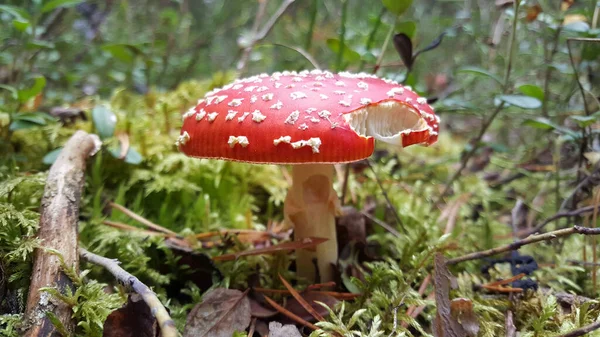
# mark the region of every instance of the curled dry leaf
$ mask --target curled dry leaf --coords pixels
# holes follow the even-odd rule
[[[451,301],[450,307],[452,318],[454,318],[462,327],[467,334],[467,336],[477,336],[479,329],[479,323],[475,314],[473,310],[473,304],[470,299],[462,298],[456,298]]]
[[[242,293],[241,291],[231,289],[217,288],[204,295],[202,302],[195,306],[188,316],[183,336],[186,337],[231,337],[235,331],[243,331],[249,326],[251,318],[250,303],[247,296],[247,292]]]
[[[155,318],[152,314],[149,307],[142,299],[140,295],[136,294],[129,295],[127,304],[121,308],[112,312],[107,318],[104,324],[104,328],[103,337],[159,337],[159,330],[157,322]]]

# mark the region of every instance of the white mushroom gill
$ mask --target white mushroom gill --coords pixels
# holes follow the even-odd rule
[[[425,120],[417,110],[397,101],[389,100],[380,103],[376,105],[370,105],[343,116],[346,121],[353,131],[359,135],[365,137],[372,137],[380,141],[399,146],[402,146],[402,134],[406,134],[417,131],[422,131],[429,128]]]

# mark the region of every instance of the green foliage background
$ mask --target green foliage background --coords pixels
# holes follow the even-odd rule
[[[575,66],[569,60],[566,38],[600,38],[592,20],[600,5],[594,1],[582,1],[564,11],[553,1],[522,0],[516,21],[514,7],[499,8],[491,1],[414,1],[404,13],[402,1],[324,0],[296,0],[263,39],[255,44],[242,74],[235,70],[244,48],[251,45],[257,1],[226,0],[214,1],[75,1],[9,0],[0,5],[0,326],[1,336],[18,336],[31,272],[32,251],[41,244],[35,238],[46,170],[68,137],[78,128],[103,135],[103,150],[89,161],[80,225],[80,244],[95,253],[122,261],[122,267],[153,288],[169,309],[181,330],[188,312],[201,298],[202,290],[188,282],[177,297],[167,293],[169,283],[185,279],[189,272],[162,240],[101,225],[103,219],[137,225],[123,214],[105,209],[107,200],[118,203],[183,236],[226,228],[265,229],[270,221],[279,221],[287,184],[280,167],[191,159],[177,152],[175,145],[182,114],[210,89],[221,86],[241,75],[313,68],[307,52],[324,69],[371,72],[380,59],[379,75],[401,81],[426,96],[439,96],[434,106],[444,122],[439,143],[430,148],[385,149],[389,153],[376,161],[373,169],[352,173],[349,183],[356,209],[375,202],[375,216],[394,225],[374,176],[380,178],[407,231],[398,238],[376,226],[369,237],[381,260],[367,263],[370,273],[364,280],[344,278],[345,289],[362,292],[361,298],[335,309],[320,333],[360,331],[365,337],[392,333],[395,318],[409,328],[396,327],[395,334],[409,336],[428,335],[436,306],[416,291],[431,270],[431,256],[439,249],[450,257],[511,242],[510,213],[519,199],[541,220],[552,215],[573,189],[578,175],[576,168],[561,163],[577,163],[577,149],[596,154],[598,76],[600,65],[598,44],[574,43]],[[459,286],[454,295],[473,299],[481,327],[480,336],[504,335],[504,314],[509,309],[515,313],[515,323],[522,336],[557,335],[597,320],[597,291],[591,282],[591,269],[568,262],[581,259],[583,249],[591,250],[591,240],[573,236],[555,244],[542,243],[519,250],[535,257],[541,267],[533,276],[541,288],[514,300],[473,290],[473,285],[489,282],[480,272],[481,261],[466,262],[453,267]],[[70,272],[78,288],[73,295],[47,291],[72,305],[80,336],[101,336],[104,318],[127,300],[123,291],[101,268],[83,264],[81,273]],[[245,289],[254,275],[259,275],[262,287],[282,288],[276,273],[293,278],[288,268],[292,257],[275,255],[250,257],[216,265],[222,274],[212,285]],[[418,51],[445,32],[441,46],[419,55],[409,73],[391,44],[385,42],[390,32],[407,34]],[[468,168],[452,185],[444,204],[435,204],[462,157],[476,145],[476,158],[486,159],[485,151],[492,151],[484,170]],[[591,304],[563,310],[557,305],[556,292],[572,292],[595,299]],[[66,124],[48,113],[54,106],[81,109],[86,117]],[[561,170],[526,170],[519,164],[533,160],[544,150],[552,158],[543,165],[561,164]],[[450,234],[443,235],[448,218],[440,217],[445,208],[465,198]],[[468,142],[478,134],[482,122],[503,102],[502,111],[478,144]],[[251,248],[236,241],[226,248],[196,249],[211,256]],[[489,181],[492,174],[508,175],[517,173],[525,177],[494,187]],[[118,159],[120,135],[127,134],[131,147],[124,160]],[[406,307],[425,305],[425,311],[415,319],[406,314]],[[511,277],[509,268],[494,268],[490,279]],[[266,1],[266,19],[278,9],[280,1]],[[578,89],[577,80],[589,91],[585,106]],[[543,11],[532,21],[526,17],[537,4]],[[563,25],[566,16],[581,15],[586,19]],[[511,53],[509,37],[515,21],[515,42]],[[583,174],[593,169],[593,163],[583,159]],[[549,227],[574,224],[567,219]],[[500,31],[498,41],[493,41],[495,29]]]

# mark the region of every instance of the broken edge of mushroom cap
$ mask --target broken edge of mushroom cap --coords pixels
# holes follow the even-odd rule
[[[406,147],[411,145],[420,144],[428,146],[434,144],[437,140],[437,132],[427,123],[425,114],[421,113],[412,105],[402,101],[393,99],[388,99],[379,102],[370,104],[350,112],[344,115],[344,119],[348,123],[349,127],[361,137],[372,138],[395,146]]]

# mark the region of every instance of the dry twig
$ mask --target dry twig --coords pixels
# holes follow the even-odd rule
[[[600,235],[600,228],[590,228],[579,226],[574,226],[572,227],[558,230],[546,233],[545,234],[533,235],[521,240],[514,241],[513,243],[483,251],[468,254],[463,256],[448,260],[446,264],[451,265],[470,260],[479,259],[514,250],[518,250],[519,248],[528,244],[555,239],[561,237],[573,234],[592,235]]]
[[[67,142],[49,172],[41,204],[40,227],[37,236],[43,247],[36,249],[26,309],[26,315],[29,325],[24,336],[28,337],[57,335],[59,333],[48,317],[47,313],[52,313],[59,320],[66,331],[72,333],[74,329],[74,323],[71,319],[72,311],[68,304],[60,301],[49,301],[45,293],[40,292],[39,288],[50,287],[57,287],[61,292],[68,288],[72,288],[72,282],[62,271],[61,257],[68,267],[77,267],[79,263],[77,251],[77,225],[79,214],[79,206],[84,184],[85,165],[87,157],[94,154],[99,147],[99,139],[94,135],[90,135],[82,131],[77,131]],[[60,257],[48,250],[60,253]]]
[[[106,269],[123,285],[129,290],[139,294],[148,306],[155,317],[161,330],[161,337],[177,337],[178,333],[175,327],[175,324],[162,304],[153,291],[136,277],[130,274],[119,266],[120,262],[115,259],[109,259],[90,252],[83,248],[79,248],[79,253],[82,258],[94,264],[102,266]]]

